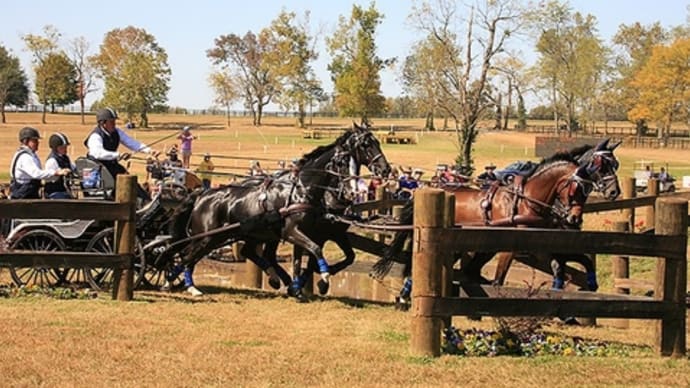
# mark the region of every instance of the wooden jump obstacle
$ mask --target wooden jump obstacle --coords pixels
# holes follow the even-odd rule
[[[0,252],[0,267],[5,266],[67,268],[102,267],[112,267],[114,271],[113,299],[128,301],[133,299],[133,262],[135,243],[136,221],[136,193],[137,177],[132,175],[119,175],[117,178],[116,201],[72,200],[0,200],[0,213],[4,218],[39,219],[65,219],[67,214],[69,219],[89,219],[107,221],[115,221],[116,254],[107,254],[92,252],[56,252],[20,251]]]
[[[635,235],[627,233],[593,232],[540,229],[448,227],[446,193],[437,189],[420,189],[415,194],[413,253],[413,277],[415,281],[412,296],[411,352],[416,355],[440,356],[442,323],[455,315],[494,316],[565,316],[652,319],[659,320],[656,329],[656,349],[661,356],[683,357],[686,353],[686,328],[687,256],[688,200],[678,198],[660,198],[656,200],[655,215],[656,228],[654,235]],[[623,295],[608,295],[585,292],[576,293],[549,291],[526,298],[524,290],[488,287],[476,285],[461,285],[464,289],[473,288],[472,296],[479,290],[484,295],[468,297],[449,297],[447,291],[451,276],[448,270],[452,263],[452,252],[465,252],[470,251],[509,251],[624,254],[659,257],[654,298]]]
[[[381,143],[390,144],[416,144],[417,142],[416,137],[411,134],[393,133],[385,131],[377,131],[376,136]]]

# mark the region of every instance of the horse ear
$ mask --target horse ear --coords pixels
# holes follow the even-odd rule
[[[611,151],[615,150],[618,146],[622,144],[622,140],[618,142],[613,145],[609,145],[608,148],[609,151]]]
[[[599,151],[606,150],[608,145],[608,143],[610,140],[610,138],[607,138],[598,144],[595,151]]]
[[[352,121],[352,130],[355,131],[359,130],[360,128],[358,124],[354,121]]]

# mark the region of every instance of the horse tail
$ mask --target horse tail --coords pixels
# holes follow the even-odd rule
[[[371,276],[377,279],[381,279],[387,275],[395,262],[402,264],[409,268],[411,263],[411,252],[403,252],[406,240],[412,235],[412,230],[407,230],[396,233],[391,245],[384,249],[383,255],[372,267]],[[413,203],[410,199],[404,206],[401,214],[400,225],[412,225],[413,219]]]
[[[189,195],[176,207],[172,216],[172,220],[169,231],[172,236],[174,241],[187,237],[187,233],[186,229],[197,198],[205,191],[201,189],[197,189]]]

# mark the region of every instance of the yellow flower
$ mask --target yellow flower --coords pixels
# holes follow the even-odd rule
[[[572,356],[576,354],[575,350],[572,348],[567,348],[563,350],[563,355],[566,356]]]

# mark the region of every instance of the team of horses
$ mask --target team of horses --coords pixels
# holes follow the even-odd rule
[[[392,169],[376,137],[368,128],[355,125],[330,144],[318,147],[301,158],[293,169],[283,171],[272,176],[248,179],[243,182],[205,191],[199,190],[189,195],[171,217],[173,241],[183,242],[175,246],[182,265],[192,266],[213,250],[237,240],[245,241],[241,253],[260,267],[268,276],[270,285],[277,289],[286,286],[288,294],[300,301],[307,301],[302,289],[314,272],[320,277],[317,285],[321,295],[328,292],[331,277],[354,263],[355,254],[346,233],[350,223],[342,222],[348,215],[356,193],[355,183],[363,166],[376,176],[387,178]],[[607,199],[615,199],[620,192],[616,172],[619,164],[613,152],[618,145],[606,140],[595,146],[587,146],[556,154],[544,160],[525,176],[516,176],[511,183],[496,182],[485,190],[467,187],[446,188],[455,196],[455,223],[465,225],[537,227],[578,229],[582,223],[582,208],[591,191],[600,191]],[[411,256],[402,250],[410,232],[400,232],[379,262],[374,267],[373,275],[384,277],[394,261],[405,265],[404,273],[410,277]],[[555,253],[552,258],[554,262],[554,288],[563,288],[563,265],[567,261],[579,261],[587,270],[589,290],[596,290],[597,286],[593,265],[587,256],[569,256]],[[460,271],[472,282],[481,282],[480,269],[499,252],[476,252],[463,255]],[[291,277],[276,260],[276,251],[281,240],[293,244],[293,272]],[[324,256],[323,247],[326,241],[333,241],[344,251],[345,259],[331,265]],[[496,280],[502,282],[515,252],[501,252]],[[411,223],[413,209],[411,200],[403,211],[402,223]],[[408,298],[411,281],[407,281],[400,298]],[[304,252],[308,253],[310,261],[303,270],[301,260]]]

